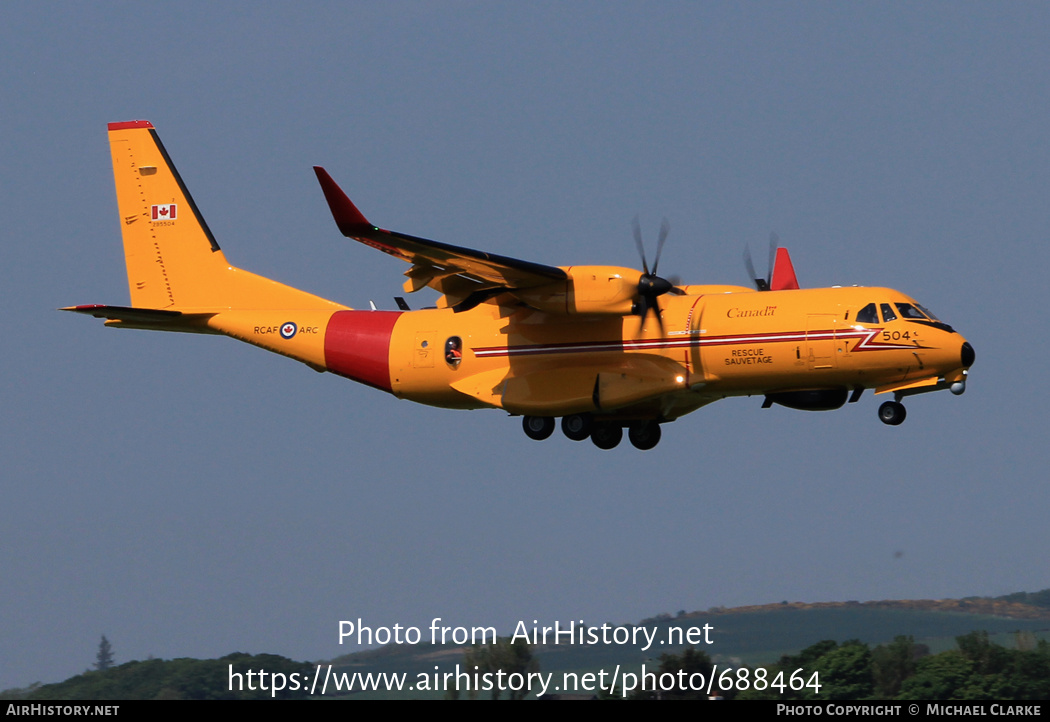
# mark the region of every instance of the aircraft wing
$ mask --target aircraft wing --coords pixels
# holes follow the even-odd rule
[[[342,234],[413,264],[406,276],[405,290],[410,293],[427,285],[448,296],[450,304],[461,310],[505,290],[532,288],[567,279],[569,274],[559,268],[455,246],[379,228],[370,223],[322,167],[314,167],[315,171],[337,226]]]

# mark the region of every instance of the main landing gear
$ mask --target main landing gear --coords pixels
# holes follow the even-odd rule
[[[601,449],[613,449],[622,441],[624,433],[622,423],[611,420],[596,420],[589,414],[573,414],[562,418],[561,427],[565,436],[574,441],[582,441],[590,437],[593,444]],[[628,437],[632,445],[639,450],[648,450],[653,448],[660,442],[661,430],[656,420],[632,421],[628,427]],[[555,427],[555,421],[553,417],[525,416],[523,420],[523,429],[529,438],[540,441],[551,437]]]
[[[523,421],[523,428],[526,435],[533,440],[541,441],[550,437],[555,429],[555,422],[552,417],[524,416]]]

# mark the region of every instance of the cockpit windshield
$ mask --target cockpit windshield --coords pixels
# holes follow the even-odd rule
[[[950,332],[954,332],[951,326],[941,321],[924,307],[917,303],[911,303],[895,302],[894,304],[901,318],[917,322]]]
[[[921,305],[916,303],[915,306],[930,319],[936,321],[940,320],[926,308]]]
[[[896,302],[896,306],[900,314],[904,319],[927,320],[927,316],[914,305],[907,303]]]
[[[876,324],[880,322],[880,310],[883,323],[888,323],[900,319],[940,323],[939,319],[918,303],[893,302],[895,303],[869,303],[857,312],[855,318],[857,323]]]

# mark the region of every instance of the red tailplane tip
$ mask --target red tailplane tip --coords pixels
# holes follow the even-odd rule
[[[133,120],[135,121],[115,122],[108,123],[108,131],[138,128],[142,128],[153,129],[154,127],[150,121],[142,120]]]

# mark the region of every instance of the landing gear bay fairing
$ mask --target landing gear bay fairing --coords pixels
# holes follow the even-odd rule
[[[877,410],[883,424],[898,425],[905,419],[904,396],[945,389],[962,394],[975,351],[963,337],[908,296],[887,288],[841,287],[800,290],[787,250],[771,243],[770,274],[756,279],[749,253],[744,257],[756,287],[682,284],[657,276],[660,251],[669,229],[663,224],[650,270],[637,222],[634,235],[642,258],[642,270],[605,266],[554,267],[435,242],[379,228],[367,220],[322,167],[314,170],[341,234],[410,263],[404,288],[408,294],[428,286],[441,294],[436,307],[414,310],[397,297],[398,311],[356,310],[230,266],[149,121],[110,123],[109,134],[132,306],[86,305],[63,309],[102,318],[113,327],[226,335],[409,400],[450,409],[495,408],[521,417],[526,436],[540,441],[554,434],[558,418],[565,437],[611,450],[626,436],[637,449],[651,449],[660,441],[662,425],[727,396],[761,396],[764,408],[777,404],[799,410],[831,410],[859,400],[864,389],[893,396]]]

